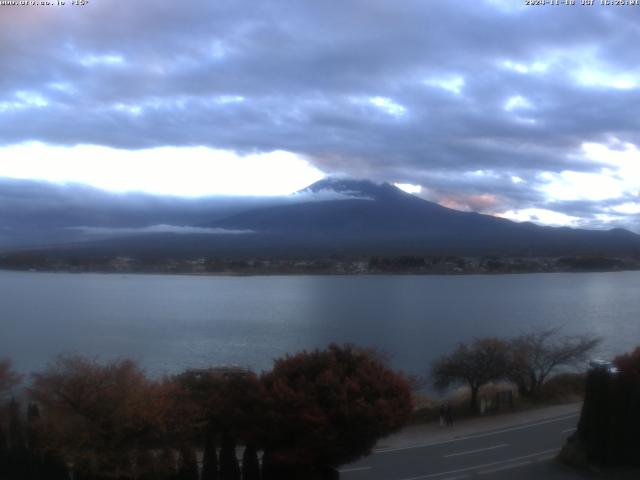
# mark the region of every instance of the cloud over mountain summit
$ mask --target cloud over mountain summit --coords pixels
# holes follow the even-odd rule
[[[640,21],[633,7],[581,6],[528,7],[514,1],[441,2],[361,0],[317,2],[281,1],[257,3],[195,0],[188,2],[101,0],[80,8],[2,7],[0,14],[0,61],[7,66],[0,79],[0,143],[6,147],[35,141],[69,148],[93,144],[132,152],[168,146],[180,148],[199,146],[245,155],[283,151],[299,156],[321,171],[423,186],[423,197],[447,205],[525,220],[601,228],[618,225],[638,230],[640,178],[640,121],[636,113],[640,98],[640,79],[634,45]]]

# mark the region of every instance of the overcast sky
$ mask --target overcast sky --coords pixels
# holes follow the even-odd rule
[[[85,6],[73,6],[69,0],[65,6],[0,6],[0,177],[83,183],[113,191],[135,191],[192,196],[216,194],[271,195],[289,193],[327,175],[341,174],[396,183],[442,205],[549,224],[606,228],[620,225],[640,232],[640,52],[640,6],[606,6],[525,6],[522,0],[409,1],[351,0],[330,1],[92,0]]]

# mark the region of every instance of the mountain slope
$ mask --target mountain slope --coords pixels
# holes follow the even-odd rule
[[[545,227],[529,223],[518,223],[492,216],[449,209],[406,193],[388,184],[375,184],[368,181],[325,179],[306,188],[283,204],[250,209],[197,226],[213,229],[209,234],[148,233],[47,248],[47,255],[66,257],[128,256],[154,259],[216,257],[242,258],[259,257],[315,257],[336,255],[355,256],[388,255],[496,255],[531,256],[596,254],[601,255],[640,255],[640,236],[622,229],[603,231]]]
[[[261,236],[267,246],[278,242],[296,250],[303,250],[307,247],[328,253],[332,249],[339,253],[415,254],[439,253],[472,254],[509,254],[532,255],[615,252],[634,253],[640,249],[640,237],[625,230],[598,231],[537,226],[531,223],[518,223],[492,216],[449,209],[406,193],[388,184],[377,185],[367,181],[326,179],[316,183],[305,189],[303,193],[333,192],[342,195],[341,199],[313,202],[297,203],[253,210],[232,216],[209,225],[229,229],[252,230]]]

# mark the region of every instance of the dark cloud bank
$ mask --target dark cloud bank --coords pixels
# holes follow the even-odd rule
[[[141,193],[112,193],[78,184],[61,184],[0,178],[0,249],[7,249],[74,242],[82,242],[137,235],[166,233],[179,234],[238,235],[251,232],[240,229],[225,229],[209,227],[212,223],[241,212],[279,205],[341,199],[354,199],[352,196],[327,191],[319,192],[304,192],[282,197],[257,197],[217,196],[194,198],[152,195]]]
[[[110,0],[93,2],[89,8],[62,8],[39,12],[26,8],[0,11],[0,58],[4,67],[0,82],[0,143],[7,145],[32,140],[61,145],[94,144],[131,149],[170,145],[181,146],[204,145],[247,153],[282,149],[302,154],[326,173],[343,173],[379,181],[406,182],[426,186],[425,197],[487,212],[529,208],[546,208],[582,217],[584,226],[600,227],[622,225],[637,231],[638,215],[619,215],[614,223],[606,226],[595,215],[606,212],[607,202],[585,200],[553,203],[541,192],[540,172],[599,172],[603,165],[580,156],[583,142],[597,142],[613,146],[640,142],[640,88],[623,83],[638,73],[636,44],[640,20],[634,8],[595,7],[522,7],[518,1],[446,2],[355,0],[347,2],[265,2],[207,1],[174,2]],[[128,203],[124,224],[151,205],[162,210],[162,201],[131,195],[109,200],[110,209]],[[182,200],[164,210],[169,217],[175,207],[189,212],[194,204]],[[66,209],[41,217],[43,222],[65,217]],[[637,201],[636,191],[613,203]],[[99,205],[102,193],[90,193]],[[20,192],[29,198],[29,187]]]

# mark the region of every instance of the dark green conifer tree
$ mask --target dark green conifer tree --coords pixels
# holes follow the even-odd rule
[[[33,453],[41,451],[40,428],[41,430],[41,417],[39,408],[37,404],[29,403],[27,410],[27,447]]]
[[[218,467],[217,449],[216,440],[216,436],[212,429],[209,429],[206,435],[203,456],[202,480],[219,480]]]
[[[243,453],[242,472],[242,480],[260,480],[260,467],[256,447],[252,444],[248,444],[245,449]]]
[[[24,450],[26,447],[24,434],[24,430],[19,403],[13,398],[12,398],[9,405],[9,437],[10,451]]]
[[[8,469],[7,478],[10,480],[24,480],[29,478],[29,464],[28,451],[26,447],[23,422],[21,416],[21,411],[19,403],[13,397],[9,405],[9,446]]]
[[[2,425],[0,425],[0,478],[6,478],[8,475],[8,467],[9,449]]]
[[[164,448],[160,453],[157,462],[157,469],[158,473],[157,478],[159,480],[175,480],[177,475],[176,464],[175,456],[173,450],[168,448]]]
[[[41,418],[39,408],[36,404],[30,403],[27,408],[26,441],[26,447],[28,451],[28,469],[29,471],[28,480],[40,480],[47,477],[47,473],[43,466],[43,448],[41,436]]]
[[[156,480],[157,475],[155,458],[149,450],[145,448],[143,448],[137,452],[136,461],[136,471],[138,480]]]
[[[180,480],[199,480],[199,476],[196,452],[190,445],[184,444],[180,449],[179,455],[178,478]]]
[[[225,429],[222,436],[220,459],[220,480],[240,480],[240,470],[236,455],[235,446],[235,442],[230,432],[226,429]]]
[[[262,480],[277,480],[277,478],[274,471],[273,464],[272,454],[268,448],[266,448],[263,453],[261,468],[261,474]]]

